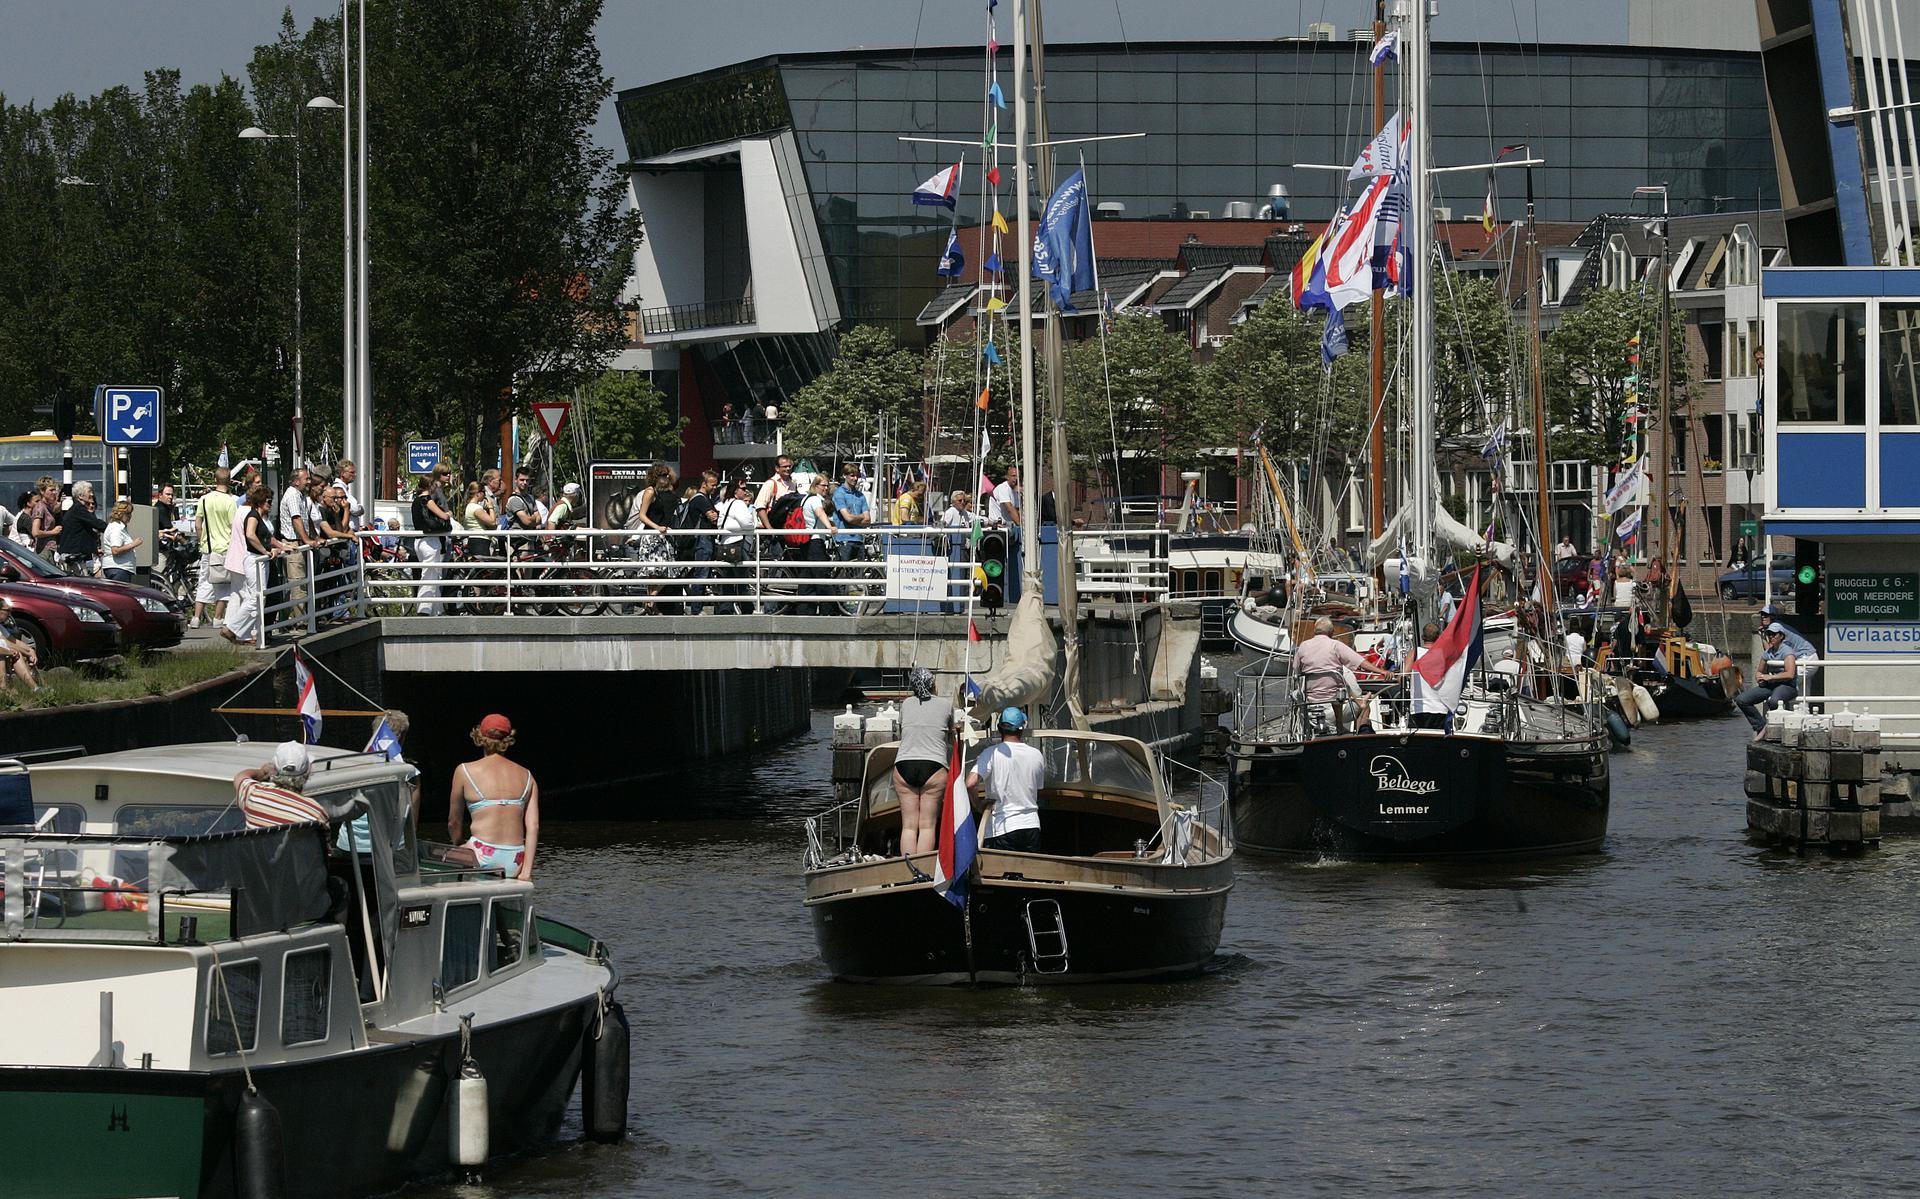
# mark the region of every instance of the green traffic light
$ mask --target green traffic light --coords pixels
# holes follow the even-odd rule
[[[1815,582],[1817,575],[1816,567],[1809,565],[1799,567],[1797,577],[1800,584],[1810,585]]]
[[[1003,564],[997,560],[993,560],[983,564],[982,568],[987,577],[997,579],[1002,575],[1004,568]]]

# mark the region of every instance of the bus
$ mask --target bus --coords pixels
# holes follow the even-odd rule
[[[59,481],[62,477],[63,455],[61,441],[50,433],[37,432],[25,435],[0,437],[0,503],[10,510],[16,509],[22,492],[30,492],[39,478],[45,475]],[[99,436],[77,436],[72,439],[74,481],[86,480],[94,484],[100,512],[105,513],[119,497],[119,467],[116,454],[103,444]]]

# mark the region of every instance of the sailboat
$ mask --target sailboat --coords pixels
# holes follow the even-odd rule
[[[972,834],[959,832],[964,787],[949,785],[942,803],[941,849],[908,857],[899,855],[900,812],[891,780],[898,742],[869,749],[857,798],[809,821],[804,885],[819,950],[833,976],[846,981],[905,984],[1023,984],[1129,980],[1191,974],[1206,968],[1217,952],[1233,877],[1234,846],[1224,788],[1192,805],[1175,800],[1158,755],[1138,739],[1091,731],[1078,705],[1078,625],[1071,546],[1062,538],[1058,572],[1065,645],[1057,650],[1045,611],[1037,521],[1022,521],[1024,587],[1011,623],[1003,663],[982,680],[971,714],[985,717],[1007,706],[1037,707],[1063,692],[1065,727],[1033,731],[1025,739],[1041,751],[1046,771],[1039,795],[1042,845],[1036,853],[979,847],[962,867]],[[1042,149],[1041,187],[1050,194],[1049,213],[1067,197],[1090,220],[1084,188],[1054,190],[1043,102],[1031,142],[1027,130],[1027,50],[1032,45],[1034,92],[1044,98],[1044,38],[1038,0],[1014,0],[1013,90],[1019,282],[1022,475],[1036,488],[1041,480],[1033,370],[1029,146]],[[1054,462],[1061,479],[1067,474],[1056,296],[1046,315]],[[978,725],[957,715],[962,740],[978,744]],[[956,751],[954,773],[964,779],[975,753]],[[990,65],[995,39],[989,5]]]
[[[1415,714],[1407,680],[1371,697],[1370,717],[1306,700],[1308,680],[1291,664],[1242,673],[1236,696],[1236,726],[1229,744],[1234,828],[1242,846],[1297,856],[1385,859],[1524,858],[1595,850],[1605,838],[1609,806],[1608,742],[1604,711],[1597,702],[1568,702],[1545,694],[1558,680],[1545,670],[1498,676],[1482,658],[1479,673],[1449,683],[1460,687],[1457,702],[1436,727]],[[1412,283],[1411,457],[1404,508],[1374,546],[1376,562],[1406,580],[1407,604],[1397,623],[1403,646],[1438,612],[1437,550],[1450,541],[1458,551],[1488,544],[1466,530],[1467,547],[1436,501],[1433,430],[1435,341],[1428,102],[1429,5],[1415,3],[1396,16],[1411,129],[1406,152],[1407,219],[1400,226],[1415,265]],[[1477,569],[1465,603],[1441,640],[1464,668],[1483,639]],[[1557,647],[1534,643],[1549,662]]]

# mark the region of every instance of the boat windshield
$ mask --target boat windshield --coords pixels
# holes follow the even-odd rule
[[[1132,751],[1128,742],[1041,736],[1037,741],[1046,765],[1046,787],[1090,788],[1127,791],[1150,797],[1155,794],[1154,778],[1148,766]]]

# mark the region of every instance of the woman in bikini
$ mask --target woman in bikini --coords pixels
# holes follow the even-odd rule
[[[935,676],[925,667],[913,667],[907,679],[912,696],[901,704],[900,737],[893,770],[893,782],[901,816],[901,854],[905,858],[937,849],[941,800],[948,781],[953,732],[953,709],[951,701],[937,696]]]
[[[460,765],[453,774],[449,802],[449,832],[451,841],[471,849],[480,868],[500,868],[510,878],[531,881],[539,829],[539,787],[529,771],[504,756],[516,740],[511,723],[503,716],[491,713],[471,733],[472,742],[484,752],[480,760]]]

